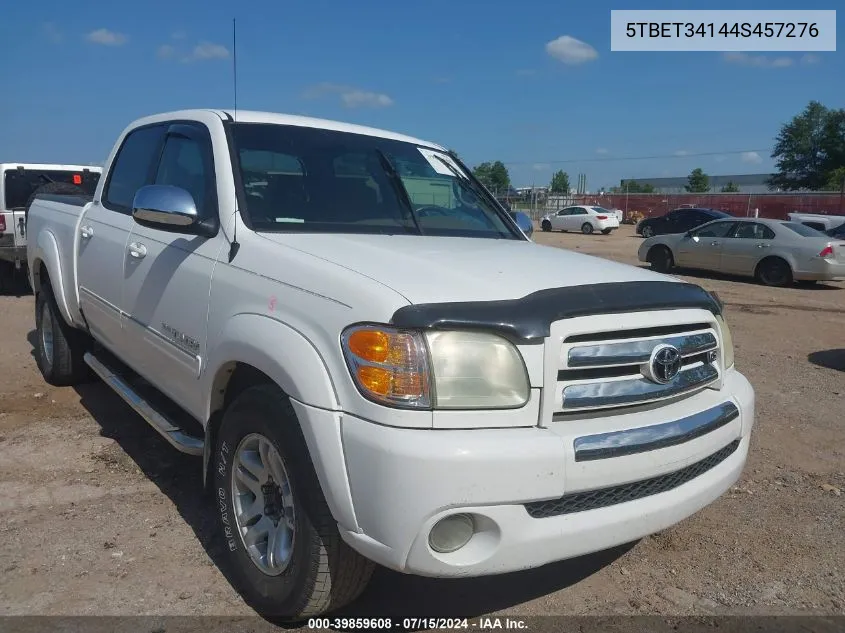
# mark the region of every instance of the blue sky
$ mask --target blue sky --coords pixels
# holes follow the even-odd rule
[[[407,133],[453,147],[469,164],[498,159],[508,164],[514,185],[547,184],[554,169],[587,174],[589,189],[617,184],[620,178],[684,175],[698,165],[711,174],[760,173],[773,168],[768,151],[779,128],[814,98],[833,108],[845,103],[845,53],[631,53],[610,51],[610,9],[739,9],[732,2],[632,1],[569,3],[552,0],[449,2],[285,0],[104,2],[46,0],[8,3],[0,20],[5,93],[0,102],[0,161],[102,162],[123,126],[146,114],[191,107],[232,107],[231,25],[237,17],[239,107],[345,120]],[[747,0],[743,9],[797,9],[801,3],[777,0]],[[812,9],[836,9],[840,0],[814,2]],[[619,160],[644,156],[661,156],[650,160]]]

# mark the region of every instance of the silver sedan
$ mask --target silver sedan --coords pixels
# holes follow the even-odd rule
[[[638,259],[660,272],[669,272],[675,267],[706,270],[753,277],[763,284],[773,286],[789,286],[795,281],[808,282],[845,279],[845,241],[833,238],[802,224],[786,221],[756,218],[723,218],[697,227],[685,233],[654,236],[643,241],[638,250]]]

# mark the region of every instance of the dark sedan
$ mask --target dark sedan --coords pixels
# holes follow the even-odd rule
[[[713,220],[732,217],[727,213],[718,210],[705,208],[680,208],[671,211],[662,216],[644,219],[636,226],[636,233],[646,238],[656,235],[683,233]]]

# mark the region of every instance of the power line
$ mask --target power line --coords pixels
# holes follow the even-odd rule
[[[711,152],[687,153],[678,153],[658,155],[631,156],[623,157],[606,157],[548,160],[522,161],[501,161],[507,165],[525,165],[548,164],[580,163],[591,162],[604,162],[657,159],[670,158],[688,158],[712,156],[742,154],[752,152],[769,152],[772,148],[762,148],[758,149],[734,150]]]

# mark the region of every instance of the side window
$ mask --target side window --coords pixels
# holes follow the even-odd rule
[[[587,215],[587,210],[579,207],[573,210],[572,214],[575,215]]]
[[[200,217],[208,217],[214,210],[209,203],[213,198],[213,193],[209,188],[214,185],[213,180],[207,172],[203,155],[203,149],[199,141],[181,136],[173,135],[167,137],[158,167],[154,184],[176,186],[184,189],[192,195]]]
[[[753,239],[757,240],[766,239],[774,239],[775,235],[773,230],[769,227],[758,223],[749,222],[747,223],[740,223],[734,236],[739,239]]]
[[[135,194],[141,187],[147,184],[151,168],[157,156],[160,142],[165,130],[164,126],[152,126],[135,130],[126,137],[116,156],[104,190],[102,203],[106,208],[126,214],[130,213]]]
[[[723,238],[728,236],[735,224],[733,221],[725,221],[723,222],[717,222],[706,226],[693,232],[693,236],[702,238],[709,237]]]

